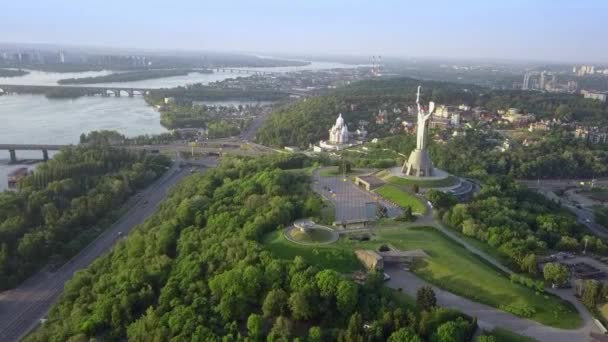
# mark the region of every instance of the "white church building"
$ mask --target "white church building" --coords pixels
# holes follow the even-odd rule
[[[334,125],[330,128],[329,133],[329,138],[326,142],[325,140],[320,141],[318,146],[314,146],[314,150],[317,152],[326,151],[339,150],[362,143],[359,141],[352,141],[351,136],[355,134],[348,131],[348,127],[345,122],[341,114],[340,113]]]

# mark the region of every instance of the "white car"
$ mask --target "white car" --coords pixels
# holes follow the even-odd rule
[[[391,277],[389,274],[385,273],[384,274],[384,281],[388,281],[392,278]]]

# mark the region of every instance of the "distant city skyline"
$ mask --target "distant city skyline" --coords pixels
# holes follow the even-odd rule
[[[35,6],[25,1],[6,2],[0,14],[0,42],[15,43],[42,43],[64,45],[194,51],[216,51],[258,53],[411,57],[446,59],[470,59],[532,60],[577,63],[608,63],[608,45],[604,44],[608,31],[608,2],[599,0],[537,0],[533,1],[515,0],[499,2],[474,0],[382,1],[371,2],[359,0],[310,1],[296,0],[233,1],[227,0],[211,3],[188,0],[167,2],[158,0],[121,2],[115,0],[82,2],[73,0],[49,0]]]

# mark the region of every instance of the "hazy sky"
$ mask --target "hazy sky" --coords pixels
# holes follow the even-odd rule
[[[196,0],[0,0],[0,42],[31,42],[124,47],[235,51],[269,53],[276,52],[294,53],[337,54],[430,57],[468,57],[593,62],[608,62],[608,0],[422,0],[418,1],[350,0],[252,0],[246,1],[218,0],[214,1]]]

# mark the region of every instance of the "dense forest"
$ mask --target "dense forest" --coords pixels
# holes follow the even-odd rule
[[[49,314],[47,322],[25,340],[30,341],[72,341],[89,339],[145,341],[291,341],[457,341],[468,341],[476,328],[474,321],[452,310],[436,308],[433,291],[421,291],[420,303],[426,303],[419,312],[397,300],[398,294],[384,289],[381,274],[372,274],[363,286],[332,270],[315,268],[300,257],[290,260],[277,259],[259,242],[266,233],[282,228],[297,217],[318,215],[322,202],[310,189],[307,175],[284,170],[307,166],[311,162],[301,155],[276,155],[254,159],[224,159],[220,167],[188,178],[178,185],[156,213],[113,249],[67,283],[64,293]]]
[[[212,70],[171,69],[148,69],[150,70],[128,71],[129,72],[113,73],[108,75],[91,77],[74,78],[62,79],[57,82],[60,84],[85,84],[108,83],[122,82],[139,81],[144,80],[187,75],[192,72],[207,73],[212,73]]]
[[[115,218],[112,214],[133,193],[151,182],[163,173],[169,164],[169,160],[163,156],[134,153],[121,149],[97,146],[67,148],[55,155],[53,159],[38,166],[34,172],[20,181],[19,190],[15,192],[7,191],[0,193],[0,289],[6,289],[16,285],[40,268],[50,262],[60,263],[76,253],[96,236]]]
[[[153,105],[163,104],[166,97],[173,97],[178,104],[185,105],[191,105],[193,101],[211,101],[234,100],[269,101],[278,101],[288,98],[289,94],[273,90],[259,89],[250,89],[218,88],[198,83],[186,86],[180,86],[173,88],[159,89],[151,90],[145,97],[148,104]]]

